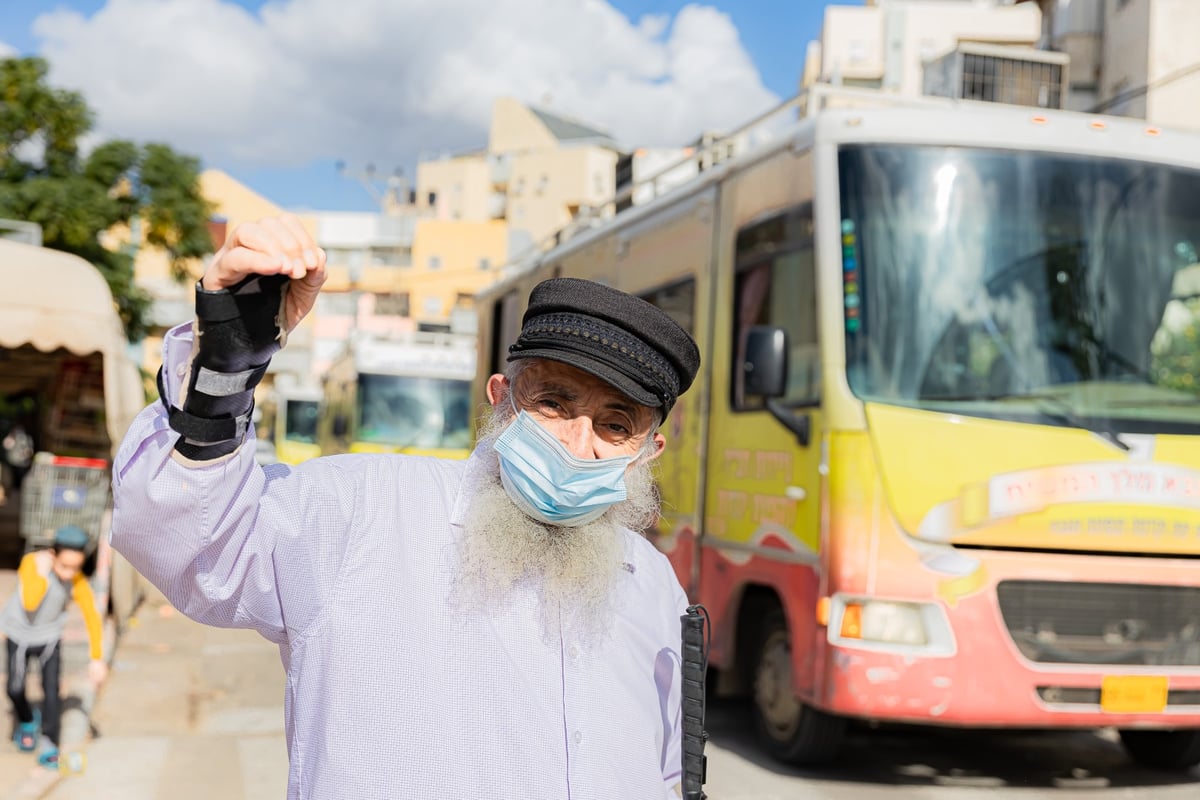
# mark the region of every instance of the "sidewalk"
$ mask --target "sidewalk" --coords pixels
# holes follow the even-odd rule
[[[87,769],[83,774],[66,776],[42,797],[46,800],[264,800],[285,797],[288,768],[283,715],[284,674],[277,648],[253,632],[217,629],[196,624],[172,608],[154,588],[123,631],[108,681],[100,692],[91,716],[96,735],[86,747]]]

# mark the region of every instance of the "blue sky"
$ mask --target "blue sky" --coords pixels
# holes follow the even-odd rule
[[[678,144],[706,129],[732,126],[795,92],[807,43],[819,35],[825,3],[818,0],[716,0],[691,4],[674,0],[607,0],[608,7],[557,0],[450,0],[435,4],[412,0],[312,0],[301,9],[281,0],[6,0],[0,4],[0,42],[9,54],[41,54],[50,61],[52,83],[80,90],[98,116],[97,137],[165,142],[233,175],[273,201],[288,208],[371,210],[375,202],[357,181],[338,175],[334,163],[343,159],[354,173],[373,162],[384,173],[399,165],[411,176],[417,157],[484,145],[490,98],[503,92],[610,129],[622,144]]]

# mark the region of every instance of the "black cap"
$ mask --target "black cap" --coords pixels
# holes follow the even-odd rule
[[[664,420],[679,396],[689,388],[700,365],[699,351],[692,337],[666,313],[646,300],[602,284],[574,278],[557,278],[541,282],[532,290],[520,335],[509,349],[508,361],[524,358],[542,358],[566,363],[602,379],[642,405],[662,408]]]

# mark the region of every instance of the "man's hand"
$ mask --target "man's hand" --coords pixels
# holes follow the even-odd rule
[[[288,332],[292,331],[314,305],[318,293],[326,278],[326,254],[314,241],[296,216],[286,214],[278,217],[270,217],[236,226],[209,264],[201,280],[202,286],[211,291],[233,286],[252,274],[272,275],[281,274],[291,278],[284,309]]]
[[[89,661],[88,670],[88,676],[90,681],[97,687],[104,682],[108,673],[108,667],[106,662],[99,659]]]
[[[38,574],[42,577],[48,577],[53,566],[54,560],[54,553],[49,549],[42,549],[34,552],[34,558]]]

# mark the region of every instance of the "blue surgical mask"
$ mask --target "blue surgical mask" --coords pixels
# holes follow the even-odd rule
[[[582,525],[597,519],[613,505],[626,499],[625,472],[632,459],[628,456],[599,459],[581,459],[572,455],[554,435],[523,410],[500,436],[493,446],[499,457],[501,482],[515,504],[531,517],[550,524],[571,527]]]

